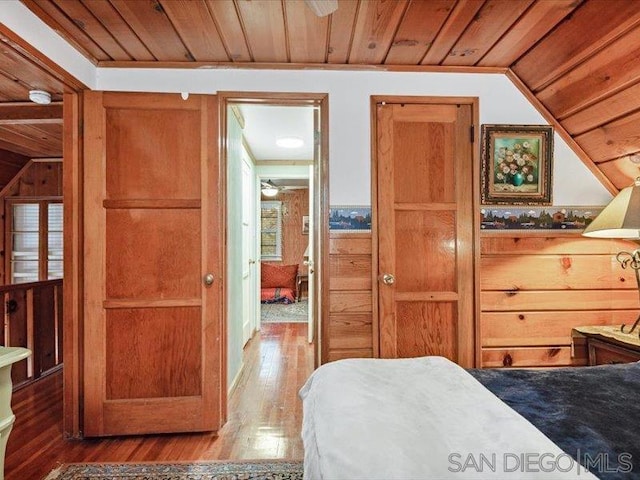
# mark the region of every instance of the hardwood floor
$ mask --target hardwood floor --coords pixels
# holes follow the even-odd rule
[[[5,480],[39,480],[60,463],[81,462],[176,461],[228,459],[303,459],[303,451],[300,433],[303,407],[296,393],[313,370],[313,346],[307,343],[307,325],[303,323],[269,323],[248,343],[244,353],[245,368],[228,403],[228,421],[217,436],[209,434],[158,435],[72,441],[62,440],[62,375],[57,373],[15,393],[13,397],[13,410],[17,418],[8,443],[5,465]]]

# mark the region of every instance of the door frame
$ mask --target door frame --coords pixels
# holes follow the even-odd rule
[[[480,243],[480,157],[478,136],[479,132],[479,97],[400,96],[386,95],[372,95],[370,99],[371,143],[371,193],[372,215],[372,296],[374,352],[374,357],[380,357],[379,298],[378,257],[379,253],[378,230],[378,190],[377,125],[376,106],[381,103],[408,104],[449,104],[470,105],[472,110],[472,156],[474,181],[472,186],[473,232],[473,246],[474,308],[473,330],[474,338],[474,360],[476,366],[480,365],[481,350],[480,335],[480,290],[479,279]]]
[[[241,103],[281,106],[318,106],[321,115],[320,130],[320,158],[315,162],[316,174],[314,178],[317,187],[316,196],[320,209],[316,214],[313,234],[318,241],[315,246],[314,258],[320,260],[316,264],[316,295],[315,299],[316,311],[315,320],[314,363],[316,367],[326,360],[328,345],[324,345],[322,333],[325,318],[328,319],[328,311],[321,309],[321,305],[328,305],[328,280],[329,264],[328,260],[329,226],[329,158],[328,153],[329,137],[328,124],[329,106],[327,93],[281,92],[254,92],[221,91],[217,93],[219,100],[220,149],[219,157],[222,170],[227,171],[227,114],[229,105]],[[222,370],[224,377],[222,385],[226,385],[227,357],[227,311],[226,304],[222,322],[223,353]],[[226,214],[222,221],[223,229],[227,230],[227,221]],[[226,397],[224,397],[223,418],[226,418]],[[226,245],[222,256],[226,259],[228,245]]]

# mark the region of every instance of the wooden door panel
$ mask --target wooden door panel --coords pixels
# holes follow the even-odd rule
[[[110,400],[136,398],[151,398],[196,396],[202,394],[201,335],[200,307],[175,307],[159,309],[150,308],[138,309],[112,309],[107,312],[106,327],[106,348],[111,352],[106,367],[106,398]]]
[[[396,280],[395,289],[397,293],[430,291],[456,291],[457,287],[456,276],[456,234],[455,211],[397,211],[395,220],[396,230],[395,242],[396,244],[395,271]]]
[[[179,95],[87,92],[84,101],[85,217],[85,291],[84,434],[90,436],[218,430],[223,417],[222,328],[222,248],[221,223],[223,203],[219,197],[221,177],[217,155],[217,97],[192,95],[186,102]],[[213,285],[205,285],[202,278],[210,272],[215,278]]]
[[[199,299],[201,295],[201,277],[193,272],[199,272],[202,255],[201,248],[201,214],[199,209],[108,209],[106,216],[106,300],[143,298],[182,299]],[[140,255],[140,249],[143,245],[146,255]]]
[[[179,110],[175,108],[152,110],[135,109],[115,104],[106,113],[106,128],[108,133],[106,147],[107,199],[199,199],[201,182],[200,171],[200,156],[201,144],[191,141],[194,132],[199,132],[201,119],[199,110]],[[127,161],[118,161],[125,157]]]
[[[458,361],[457,348],[457,314],[455,302],[398,302],[396,312],[398,320],[397,356],[402,358],[422,356],[426,354],[446,357],[453,361]]]
[[[472,108],[470,104],[444,103],[420,103],[416,100],[411,103],[387,103],[377,105],[377,196],[378,248],[378,307],[380,326],[380,352],[382,357],[408,357],[430,355],[442,355],[466,366],[474,366],[474,319],[473,190],[474,163],[470,135]],[[384,276],[393,275],[395,281],[384,283]]]
[[[395,195],[395,202],[401,203],[455,202],[455,193],[454,162],[452,162],[451,139],[455,134],[453,124],[408,122],[401,120],[394,123],[394,153],[393,164]]]

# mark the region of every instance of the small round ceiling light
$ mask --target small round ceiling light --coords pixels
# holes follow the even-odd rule
[[[304,141],[299,137],[281,137],[276,140],[276,145],[283,148],[288,148],[290,149],[302,147],[304,145]]]
[[[40,90],[30,90],[29,93],[29,100],[37,104],[46,105],[51,104],[51,96],[48,92]]]

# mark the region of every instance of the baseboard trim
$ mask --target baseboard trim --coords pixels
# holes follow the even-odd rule
[[[228,389],[228,397],[230,397],[233,392],[236,388],[244,370],[245,362],[244,364],[244,360],[240,365],[240,367],[231,384]]]

